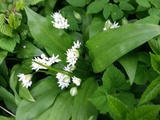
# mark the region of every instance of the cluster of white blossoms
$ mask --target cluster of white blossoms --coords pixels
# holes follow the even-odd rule
[[[60,55],[55,56],[54,53],[50,58],[46,57],[46,56],[45,54],[41,54],[41,56],[39,57],[34,57],[34,59],[32,59],[32,63],[31,66],[32,70],[38,71],[40,69],[47,69],[47,67],[43,67],[46,66],[50,66],[54,63],[56,63],[60,61],[62,61],[58,58],[59,56]],[[32,84],[31,77],[32,79],[32,74],[26,74],[26,75],[22,73],[16,76],[20,77],[19,78],[19,81],[23,81],[22,82],[23,87],[26,87],[27,88],[31,86]],[[38,64],[39,62],[40,64]],[[40,65],[41,63],[42,65]],[[43,64],[44,66],[42,66]]]
[[[108,19],[105,23],[103,30],[104,30],[104,31],[109,29],[118,28],[119,27],[118,22],[116,23],[117,22],[111,23],[110,19],[109,21]]]
[[[74,69],[75,71],[76,66],[75,65],[79,57],[79,53],[78,49],[80,48],[81,44],[77,39],[77,41],[72,44],[74,44],[71,48],[66,51],[66,60],[67,66],[63,67],[64,73],[59,72],[56,74],[56,78],[59,80],[57,82],[59,87],[62,89],[67,88],[71,83],[71,81],[74,85],[75,86],[70,89],[70,93],[73,97],[74,96],[77,94],[77,86],[80,86],[81,84],[81,79],[75,76],[67,74],[67,72],[70,73],[72,73]],[[57,63],[61,61],[61,59],[59,59],[59,55],[55,56],[54,54],[50,57],[48,57],[44,54],[40,54],[42,55],[33,58],[32,61],[31,66],[32,70],[35,70],[36,72],[41,69],[48,69],[48,67],[55,63]],[[32,74],[26,74],[26,75],[22,73],[18,75],[19,79],[19,81],[22,81],[22,85],[27,88],[31,86],[32,84],[32,80],[31,82],[32,76]]]
[[[60,12],[61,11],[57,12],[53,13],[54,14],[50,17],[53,17],[54,21],[50,21],[52,22],[54,27],[60,29],[66,29],[71,25],[68,24],[68,20],[63,17]]]
[[[18,75],[19,79],[19,81],[23,81],[22,82],[23,87],[26,87],[27,88],[31,86],[32,84],[31,78],[32,80],[32,74],[26,74],[26,75],[22,73]]]
[[[72,72],[76,67],[75,65],[79,57],[79,51],[76,49],[80,48],[81,44],[77,39],[77,42],[74,42],[74,44],[71,49],[68,49],[66,53],[66,62],[68,63],[67,66],[64,67],[64,70],[68,72]],[[71,77],[65,74],[59,73],[57,73],[56,77],[58,80],[58,82],[56,82],[60,85],[59,86],[61,89],[66,88],[69,86],[71,81],[77,86],[80,86],[81,82],[81,79],[76,77],[75,76]],[[74,91],[77,91],[77,88],[73,87],[75,88],[71,88],[70,91],[71,95],[74,96],[76,92]],[[72,94],[73,91],[74,93]]]
[[[56,63],[62,61],[58,58],[59,56],[60,55],[55,56],[53,53],[52,57],[48,58],[48,56],[47,58],[45,54],[41,54],[41,56],[39,57],[34,57],[34,59],[32,59],[32,65],[31,63],[32,70],[38,71],[40,69],[46,69],[48,68],[44,67],[45,66],[50,66],[54,63]],[[39,65],[42,64],[45,65],[43,67],[42,65]],[[37,63],[41,63],[39,64]]]

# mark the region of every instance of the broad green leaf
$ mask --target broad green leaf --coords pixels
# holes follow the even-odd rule
[[[89,78],[85,80],[85,83],[84,81],[81,87],[78,91],[78,93],[75,97],[74,100],[73,105],[72,120],[87,120],[91,117],[93,117],[93,119],[91,120],[97,120],[97,115],[98,111],[95,108],[88,100],[93,94],[97,87],[97,83],[96,83],[95,79],[91,78]]]
[[[151,39],[153,40],[149,40],[148,42],[150,46],[154,53],[160,55],[160,45],[156,39]]]
[[[155,55],[151,53],[150,52],[151,60],[151,64],[154,70],[160,74],[160,55]]]
[[[33,96],[34,97],[36,102],[31,102],[24,100],[21,101],[18,107],[16,114],[16,120],[29,120],[33,119],[33,118],[38,116],[44,112],[52,105],[60,91],[60,89],[59,89],[55,79],[54,77],[48,77],[44,79],[40,81],[40,83],[35,86],[31,92]],[[39,91],[36,91],[42,89],[39,94]],[[44,85],[43,86],[43,87],[40,86]]]
[[[131,86],[133,84],[136,73],[137,68],[138,58],[136,54],[135,54],[129,53],[131,54],[128,54],[122,57],[118,60],[124,68],[129,78]]]
[[[0,64],[3,62],[6,57],[8,53],[9,52],[1,49],[0,50],[0,54],[1,52],[0,57]]]
[[[13,52],[16,45],[16,44],[20,42],[20,38],[18,34],[12,37],[12,38],[7,36],[1,35],[0,36],[0,48],[1,48],[10,52]]]
[[[73,98],[69,93],[69,91],[65,91],[67,92],[62,92],[57,98],[54,104],[53,104],[50,117],[49,116],[48,120],[69,120],[72,114],[73,109],[74,111],[73,107],[72,102],[73,104]]]
[[[11,117],[0,116],[0,120],[17,120],[15,118]]]
[[[73,6],[78,7],[82,7],[89,3],[91,0],[79,0],[81,1],[73,0],[66,0],[67,2]]]
[[[65,55],[66,50],[72,46],[73,39],[66,33],[62,30],[54,28],[51,22],[52,21],[50,21],[31,10],[30,8],[26,7],[25,9],[27,14],[28,20],[28,25],[30,29],[32,35],[37,43],[38,44],[45,48],[47,52],[51,55],[54,53],[56,55],[60,55],[61,60],[62,59],[65,59],[66,56]]]
[[[127,119],[125,120],[155,120],[156,116],[157,116],[160,109],[160,106],[156,105],[144,105],[146,106],[141,106],[136,109],[132,111],[127,115]]]
[[[44,0],[45,4],[45,5],[44,9],[43,7],[45,14],[52,14],[53,13],[53,9],[56,4],[57,0]]]
[[[98,16],[97,16],[95,17],[94,17],[91,23],[91,25],[89,31],[89,38],[91,38],[101,32],[102,32],[103,28],[105,24],[104,18],[103,20],[102,17]]]
[[[97,13],[101,11],[104,7],[104,5],[109,1],[103,0],[99,0],[101,1],[95,1],[90,4],[89,5],[87,9],[87,14]]]
[[[17,55],[18,58],[32,58],[34,56],[39,56],[43,53],[40,49],[35,46],[30,42],[26,40],[24,42],[23,40],[18,48]]]
[[[121,27],[115,29],[111,29],[103,32],[88,40],[86,44],[86,45],[89,50],[89,54],[93,62],[92,64],[94,72],[100,72],[104,70],[110,65],[114,62],[119,58],[135,48],[141,45],[147,41],[160,34],[160,28],[158,25],[146,24],[128,24]]]
[[[121,1],[119,5],[120,9],[128,11],[134,10],[135,9],[131,4],[124,1]]]
[[[126,117],[129,112],[129,111],[126,105],[118,99],[112,96],[107,94],[108,101],[110,112],[109,110],[110,115],[115,119],[113,120],[122,120],[126,119]]]
[[[155,24],[158,24],[160,19],[158,16],[148,16],[135,22],[137,24],[153,24],[151,23]]]
[[[160,92],[160,76],[158,77],[150,83],[150,84],[147,88],[142,95],[141,99],[140,100],[139,104],[142,104],[148,102],[156,97]]]

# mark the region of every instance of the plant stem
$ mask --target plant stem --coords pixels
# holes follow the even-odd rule
[[[0,105],[0,109],[4,110],[4,111],[14,117],[17,117],[15,115],[6,109],[1,106]]]

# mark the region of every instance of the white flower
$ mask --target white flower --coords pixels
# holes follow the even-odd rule
[[[60,29],[66,29],[71,25],[68,24],[68,20],[63,17],[60,12],[56,12],[50,17],[53,17],[54,21],[50,21],[52,22],[54,27]]]
[[[49,57],[49,60],[52,64],[55,63],[62,61],[58,58],[59,56],[60,55],[55,56],[54,53],[50,59]]]
[[[55,56],[54,53],[51,58],[46,57],[45,54],[41,54],[41,56],[39,57],[34,57],[34,59],[32,59],[32,65],[31,63],[32,70],[34,70],[38,71],[40,69],[47,69],[47,68],[37,63],[40,63],[46,66],[50,66],[54,63],[56,63],[60,61],[62,61],[58,58],[59,56],[60,55]]]
[[[72,46],[72,49],[75,49],[80,48],[81,43],[80,43],[78,39],[77,42],[74,42],[74,46]]]
[[[112,24],[110,20],[107,20],[105,23],[105,25],[103,29],[104,31],[109,29],[118,28],[119,26],[117,21],[117,23],[115,22]]]
[[[73,78],[72,76],[72,81],[75,85],[76,83],[76,86],[80,86],[81,82],[81,79],[74,76]]]
[[[77,87],[72,87],[70,90],[70,94],[71,96],[75,96],[78,92]]]
[[[26,87],[27,88],[31,86],[32,84],[31,77],[32,79],[32,74],[28,74],[26,75],[22,73],[16,76],[20,77],[19,78],[19,81],[23,81],[22,82],[23,87]]]
[[[66,55],[67,55],[66,62],[70,63],[68,64],[74,66],[75,65],[77,60],[79,57],[79,51],[76,49],[68,49]]]
[[[118,22],[116,23],[115,21],[111,26],[110,28],[113,29],[114,28],[118,28],[119,27]]]
[[[56,83],[58,83],[60,88],[62,89],[66,87],[66,89],[69,85],[70,81],[70,77],[67,75],[61,73],[57,73],[56,76],[56,77],[58,80],[58,82]]]
[[[73,72],[71,71],[75,70],[76,66],[75,65],[73,66],[68,64],[68,65],[63,68],[63,70],[67,71],[68,72]]]

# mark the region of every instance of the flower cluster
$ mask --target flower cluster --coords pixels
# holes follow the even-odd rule
[[[46,54],[41,54],[41,56],[39,57],[34,57],[34,59],[32,59],[32,66],[31,64],[32,70],[38,71],[40,69],[47,69],[46,67],[43,66],[47,66],[50,66],[54,63],[58,63],[56,62],[62,61],[58,58],[59,56],[60,55],[55,56],[53,53],[52,57],[49,58],[44,55]],[[43,65],[37,64],[40,63],[44,65],[42,66]]]
[[[60,29],[66,29],[71,25],[68,24],[68,20],[63,17],[60,12],[56,12],[50,17],[53,17],[54,21],[50,21],[52,22],[54,27]]]
[[[46,69],[48,68],[44,66],[50,66],[54,63],[56,63],[60,61],[62,61],[58,58],[59,56],[60,55],[55,56],[53,53],[52,57],[48,58],[48,56],[47,58],[45,54],[41,54],[41,56],[39,57],[34,57],[34,59],[32,59],[32,63],[31,66],[32,70],[38,71],[40,69]],[[31,86],[32,84],[31,77],[32,79],[32,74],[28,74],[26,75],[22,73],[16,76],[20,77],[19,78],[19,81],[23,81],[22,82],[23,87],[26,87],[27,88]],[[43,65],[40,65],[41,63]],[[40,64],[38,64],[39,62]]]
[[[66,53],[66,62],[68,63],[67,66],[64,67],[64,70],[71,73],[76,67],[75,65],[79,57],[79,51],[76,49],[80,48],[81,44],[77,39],[77,42],[74,42],[74,45],[70,48],[72,49],[68,49]],[[58,82],[56,82],[60,85],[59,86],[61,89],[66,88],[69,86],[71,81],[77,86],[80,86],[81,82],[81,79],[74,76],[72,77],[69,76],[61,73],[57,73],[56,77],[58,80]],[[71,95],[74,96],[76,92],[77,95],[77,88],[74,87],[74,90],[72,87],[70,90]],[[71,93],[74,92],[73,94]]]
[[[110,20],[107,20],[105,23],[105,25],[103,29],[104,31],[109,29],[118,28],[119,27],[118,23],[115,22],[113,23],[112,24]]]

